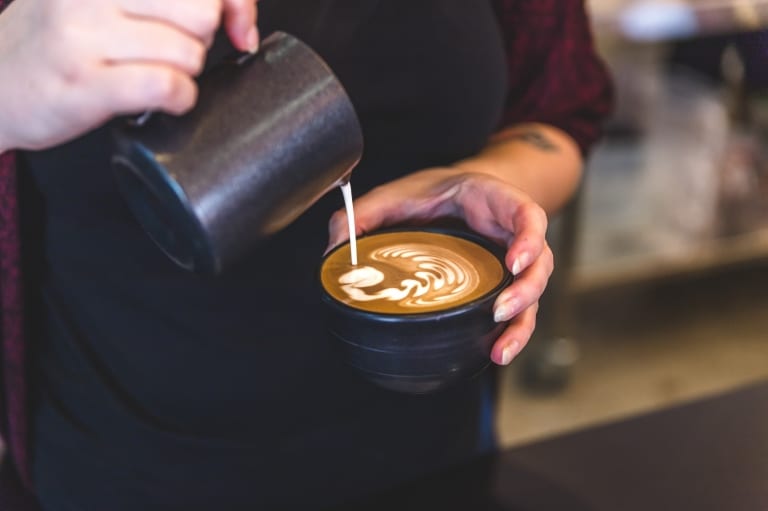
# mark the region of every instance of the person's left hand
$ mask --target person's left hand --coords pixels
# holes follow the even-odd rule
[[[539,299],[553,270],[553,254],[546,241],[547,217],[543,209],[524,192],[500,179],[487,174],[468,172],[458,168],[443,167],[423,170],[378,187],[356,200],[354,204],[357,234],[371,232],[385,226],[403,222],[420,223],[441,217],[457,217],[462,219],[475,231],[508,247],[504,262],[517,279],[500,294],[494,306],[494,319],[498,322],[511,320],[505,330],[495,343],[490,357],[496,364],[507,365],[519,353],[529,340],[534,330]],[[333,215],[329,224],[329,248],[349,239],[345,210],[340,210]]]

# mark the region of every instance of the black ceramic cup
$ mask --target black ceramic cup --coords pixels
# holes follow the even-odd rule
[[[491,348],[507,324],[494,322],[493,306],[498,294],[513,281],[504,264],[504,249],[486,239],[468,232],[440,229],[414,230],[388,230],[359,239],[359,248],[367,239],[392,233],[409,232],[425,239],[422,233],[434,233],[467,241],[487,253],[500,268],[500,275],[492,282],[486,282],[487,291],[469,301],[426,312],[397,313],[366,310],[326,288],[324,280],[328,278],[331,259],[338,250],[348,250],[348,243],[336,248],[324,258],[320,271],[323,304],[331,338],[344,361],[366,379],[382,387],[395,391],[417,394],[429,393],[477,375],[489,365]],[[421,278],[427,278],[433,270],[426,266]],[[371,293],[378,289],[373,285]]]
[[[174,116],[157,113],[120,123],[115,130],[115,148],[112,164],[117,184],[129,207],[146,232],[169,257],[183,268],[195,271],[217,273],[242,258],[265,238],[286,226],[331,189],[346,181],[362,155],[363,139],[357,116],[343,87],[327,64],[310,48],[291,35],[278,32],[263,40],[258,54],[234,54],[211,67],[200,77],[198,104],[186,115]]]

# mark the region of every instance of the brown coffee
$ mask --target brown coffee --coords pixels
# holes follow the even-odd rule
[[[487,294],[499,285],[505,275],[504,267],[497,257],[481,245],[457,236],[425,231],[399,231],[371,235],[357,240],[358,264],[354,267],[350,262],[350,245],[344,245],[329,255],[321,266],[321,284],[333,298],[351,307],[370,312],[398,314],[410,314],[446,310],[475,300]]]

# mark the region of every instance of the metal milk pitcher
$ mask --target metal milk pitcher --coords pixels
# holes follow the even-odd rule
[[[362,154],[363,142],[360,124],[350,100],[333,72],[314,51],[292,36],[279,31],[264,40],[258,53],[234,56],[204,72],[200,79],[198,104],[188,113],[179,117],[160,113],[148,114],[144,122],[124,122],[116,130],[112,166],[118,186],[129,207],[146,232],[169,257],[183,268],[195,271],[218,273],[244,256],[263,239],[288,225],[331,189],[346,181]]]

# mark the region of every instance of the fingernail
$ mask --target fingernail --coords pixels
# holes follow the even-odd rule
[[[499,304],[496,308],[494,312],[494,321],[498,323],[499,322],[508,321],[517,313],[518,303],[518,299],[513,299],[509,301]]]
[[[251,53],[257,52],[259,47],[259,36],[257,28],[254,25],[249,31],[246,39],[248,48]]]
[[[519,343],[517,341],[513,341],[512,343],[503,349],[502,353],[502,357],[501,364],[505,366],[510,364],[512,360],[517,353]]]
[[[517,276],[528,263],[529,257],[527,253],[522,253],[524,254],[519,255],[517,259],[514,262],[512,268],[512,272],[514,276]]]

